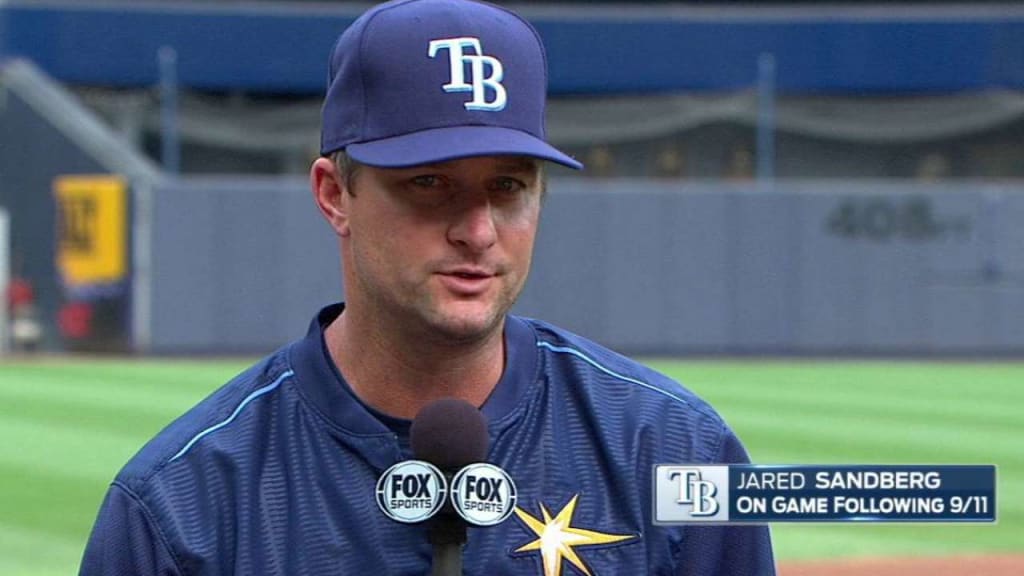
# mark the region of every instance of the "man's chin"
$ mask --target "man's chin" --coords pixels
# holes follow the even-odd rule
[[[504,315],[489,307],[485,309],[464,309],[467,307],[455,307],[451,309],[442,311],[433,320],[434,331],[450,340],[470,342],[485,339],[501,328]]]

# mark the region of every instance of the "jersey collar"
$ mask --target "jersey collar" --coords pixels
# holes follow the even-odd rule
[[[323,331],[344,310],[344,302],[322,308],[311,322],[306,336],[292,347],[291,359],[297,382],[305,397],[329,420],[339,429],[356,436],[378,436],[393,438],[391,428],[375,415],[373,411],[358,398],[338,370],[327,351]],[[506,345],[506,366],[501,378],[481,409],[488,421],[489,430],[493,438],[499,430],[512,422],[521,410],[528,389],[537,381],[538,353],[536,333],[524,319],[509,314],[506,318],[504,333]],[[392,424],[401,419],[389,418]]]

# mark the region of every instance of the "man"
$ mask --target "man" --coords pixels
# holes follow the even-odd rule
[[[117,476],[102,507],[82,564],[82,575],[304,574],[427,574],[433,555],[425,524],[403,524],[388,518],[375,502],[375,487],[384,470],[410,457],[409,421],[433,400],[454,396],[479,407],[487,421],[488,461],[505,469],[519,488],[515,514],[493,527],[471,528],[462,556],[465,573],[483,575],[774,574],[767,527],[659,527],[652,523],[652,468],[655,463],[747,461],[741,443],[709,406],[665,377],[555,326],[507,314],[526,280],[544,192],[543,161],[579,168],[580,164],[544,142],[545,56],[534,29],[505,9],[464,0],[399,0],[370,9],[342,35],[333,52],[323,116],[321,157],[311,167],[314,201],[339,239],[347,301],[321,310],[305,338],[271,355],[212,395],[157,436]]]

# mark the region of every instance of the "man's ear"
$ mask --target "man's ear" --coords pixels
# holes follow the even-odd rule
[[[345,179],[339,172],[334,162],[330,158],[321,157],[316,159],[312,165],[310,175],[311,186],[314,199],[321,213],[338,235],[344,237],[349,234],[349,221],[348,216],[350,195],[347,193]]]

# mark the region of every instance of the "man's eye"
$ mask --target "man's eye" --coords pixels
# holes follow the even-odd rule
[[[419,187],[431,188],[439,186],[441,182],[440,178],[434,175],[421,175],[413,178],[412,183]]]
[[[494,188],[497,191],[505,193],[516,193],[526,188],[525,183],[515,178],[500,178],[495,181]]]

